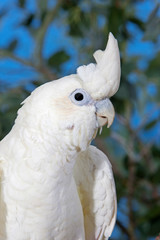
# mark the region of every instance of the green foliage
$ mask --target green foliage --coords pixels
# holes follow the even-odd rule
[[[62,64],[69,60],[70,58],[70,56],[65,52],[67,51],[62,50],[60,51],[59,51],[51,56],[48,60],[48,65],[58,70],[59,72],[60,70],[61,64]]]
[[[14,40],[11,40],[13,41],[9,44],[8,49],[8,50],[12,52],[13,51],[14,51],[17,46],[18,42],[15,38]]]
[[[107,35],[111,31],[118,40],[121,53],[122,72],[120,89],[115,96],[111,99],[115,107],[116,114],[116,120],[111,129],[104,128],[99,140],[95,140],[95,144],[107,154],[112,164],[117,188],[118,210],[121,214],[127,216],[128,222],[117,222],[117,226],[120,230],[120,235],[114,238],[119,240],[124,239],[129,239],[134,240],[139,239],[143,240],[158,236],[160,229],[160,161],[160,137],[157,126],[159,126],[160,91],[160,53],[158,49],[160,19],[158,13],[159,9],[159,5],[152,1],[155,6],[147,21],[143,21],[137,17],[135,13],[136,3],[140,3],[141,0],[134,1],[120,0],[106,1],[94,0],[92,1],[60,0],[51,8],[47,6],[48,1],[40,0],[36,0],[37,9],[35,12],[27,9],[27,0],[20,0],[15,3],[23,13],[24,17],[15,28],[21,28],[31,36],[35,46],[32,50],[30,59],[24,59],[14,54],[20,45],[20,38],[13,38],[6,49],[1,49],[0,61],[10,58],[21,63],[26,68],[30,67],[37,73],[37,77],[34,76],[31,82],[33,88],[49,80],[55,79],[59,76],[63,75],[63,64],[73,59],[65,48],[63,48],[44,59],[43,52],[47,35],[48,27],[52,28],[54,23],[67,29],[66,38],[70,40],[74,46],[79,60],[78,65],[88,63],[93,60],[92,55],[97,48],[104,49]],[[29,93],[26,89],[26,85],[24,84],[17,88],[12,89],[8,88],[4,88],[4,80],[0,81],[0,140],[8,133],[12,126],[18,109],[21,103]],[[144,60],[144,55],[140,54],[132,55],[128,53],[128,44],[132,43],[136,40],[136,36],[129,30],[128,24],[134,25],[141,33],[143,43],[150,41],[156,50],[152,57],[145,59],[146,67],[141,67],[139,63]],[[147,90],[150,83],[156,87],[156,93],[150,95]],[[1,19],[3,20],[10,10],[9,8],[0,12]],[[147,104],[155,106],[146,113]],[[126,201],[125,210],[121,203],[124,199]],[[133,121],[136,112],[139,118]],[[65,38],[58,40],[65,41]],[[34,22],[38,22],[37,26]]]
[[[145,128],[143,129],[147,130],[151,129],[153,127],[157,124],[157,120],[154,120],[150,122],[145,126]]]
[[[25,6],[26,0],[20,0],[18,1],[19,7],[20,7],[24,8]]]
[[[24,88],[20,88],[20,87],[12,90],[8,90],[7,92],[0,93],[0,135],[2,139],[7,133],[8,133],[12,126],[17,114],[17,111],[20,107],[20,103],[27,97],[28,93]]]

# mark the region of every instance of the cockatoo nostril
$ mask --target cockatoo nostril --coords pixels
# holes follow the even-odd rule
[[[97,112],[96,111],[96,115],[99,117],[104,119],[108,117],[107,116],[100,114]]]
[[[99,114],[96,112],[97,119],[98,125],[98,127],[103,127],[104,125],[108,124],[108,120],[107,116]]]

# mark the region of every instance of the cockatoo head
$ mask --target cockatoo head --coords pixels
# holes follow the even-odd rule
[[[24,106],[20,109],[18,118],[20,122],[26,122],[26,127],[39,131],[43,136],[48,135],[51,141],[52,138],[63,143],[71,149],[84,150],[93,138],[94,138],[98,128],[106,124],[108,127],[112,124],[114,117],[114,109],[112,104],[109,99],[118,89],[120,78],[120,63],[118,46],[116,41],[112,34],[110,34],[108,43],[106,49],[103,51],[98,50],[94,55],[97,63],[79,67],[76,74],[65,77],[58,80],[47,83],[41,86],[32,92],[31,96],[24,101]],[[21,114],[22,112],[26,112],[25,116]]]

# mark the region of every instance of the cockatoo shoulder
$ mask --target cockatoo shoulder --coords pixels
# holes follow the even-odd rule
[[[89,146],[86,151],[80,153],[77,159],[74,170],[74,175],[82,206],[83,210],[85,227],[86,240],[95,239],[99,240],[103,239],[107,240],[110,236],[114,227],[116,219],[117,208],[116,197],[115,185],[111,165],[106,155],[94,146]]]

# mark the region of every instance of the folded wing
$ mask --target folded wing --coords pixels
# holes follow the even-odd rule
[[[87,150],[79,154],[76,163],[74,170],[74,175],[83,210],[86,240],[100,240],[104,239],[107,240],[110,236],[112,232],[116,220],[117,206],[115,186],[111,165],[108,159],[105,154],[93,146],[89,146]]]

